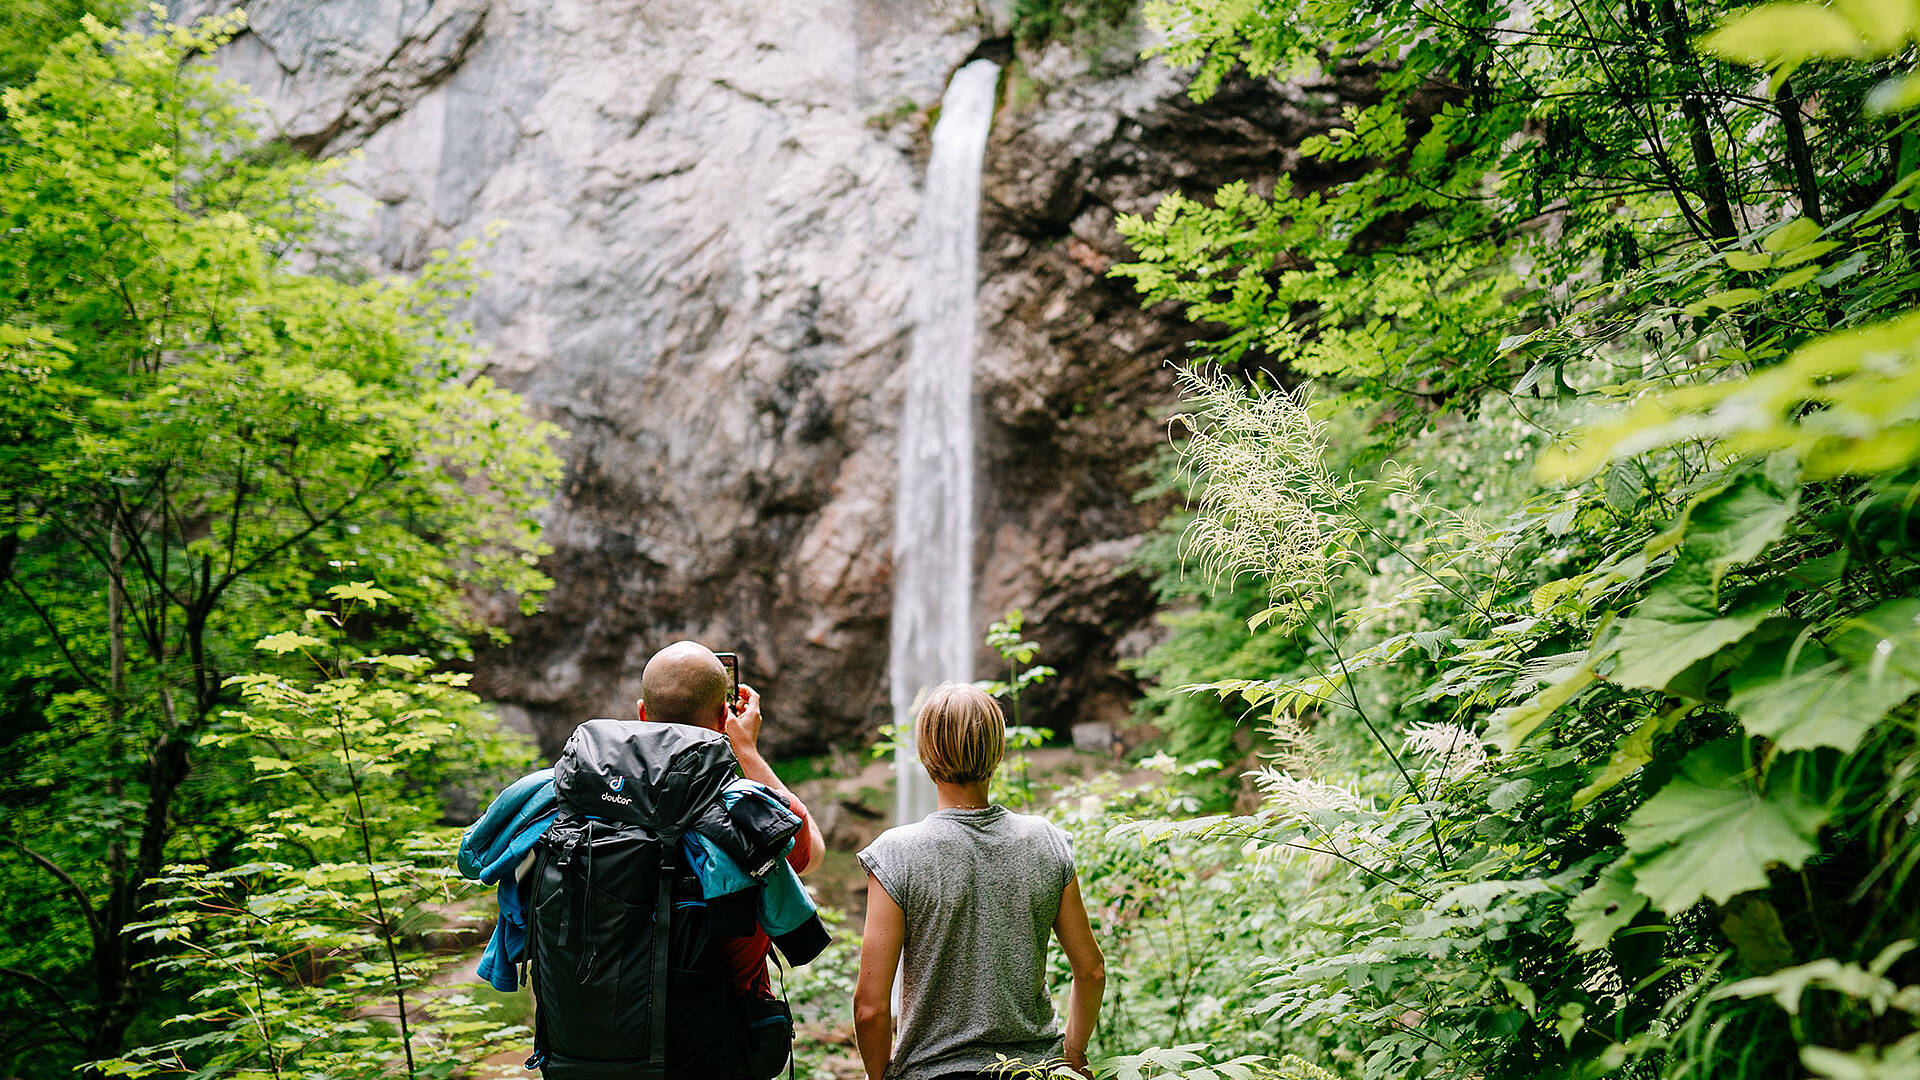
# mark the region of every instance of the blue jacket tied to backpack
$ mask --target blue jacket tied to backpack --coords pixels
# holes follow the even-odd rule
[[[520,778],[494,799],[480,819],[464,832],[458,855],[458,868],[464,877],[496,886],[499,917],[476,974],[499,991],[510,992],[519,989],[518,965],[526,958],[528,900],[531,884],[516,873],[555,819],[560,809],[552,769],[544,769]],[[802,964],[816,956],[827,936],[812,899],[785,858],[759,859],[766,865],[744,866],[734,853],[743,851],[738,837],[729,835],[731,818],[725,813],[708,813],[681,839],[682,851],[709,900],[751,889],[759,890],[755,905],[758,922],[791,963]],[[768,803],[785,810],[785,801],[762,784],[737,778],[720,791],[721,811]]]

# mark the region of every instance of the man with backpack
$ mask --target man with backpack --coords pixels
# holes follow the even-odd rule
[[[573,732],[554,769],[532,774],[506,789],[462,839],[461,872],[499,887],[500,918],[479,972],[498,989],[516,989],[524,965],[535,996],[535,1054],[527,1063],[549,1080],[768,1080],[788,1063],[792,1035],[791,1014],[771,990],[766,964],[774,948],[793,965],[809,962],[828,943],[826,934],[796,873],[815,866],[825,846],[806,809],[779,781],[756,748],[762,720],[757,694],[744,685],[730,702],[727,675],[714,653],[693,642],[678,642],[655,655],[642,674],[639,720],[589,720]]]

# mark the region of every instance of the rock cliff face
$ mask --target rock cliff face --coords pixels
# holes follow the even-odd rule
[[[222,63],[263,99],[290,141],[312,154],[363,152],[345,167],[341,201],[354,225],[345,243],[376,269],[413,270],[432,249],[510,222],[481,260],[489,272],[470,313],[495,375],[568,431],[567,474],[548,523],[556,587],[543,615],[510,623],[515,643],[479,658],[478,685],[551,752],[582,717],[629,714],[641,664],[654,649],[682,635],[741,651],[767,702],[772,748],[796,751],[867,737],[886,718],[891,500],[911,246],[930,114],[952,69],[1007,30],[1002,13],[950,0],[257,0],[250,30],[225,50]],[[1125,250],[1112,226],[1116,212],[1146,211],[1164,190],[1204,191],[1232,177],[1270,178],[1294,165],[1290,147],[1338,113],[1331,89],[1245,84],[1203,108],[1186,103],[1178,76],[1132,58],[1139,44],[1123,40],[1099,56],[1060,45],[1022,51],[1006,77],[987,159],[981,247],[978,624],[1020,604],[1061,678],[1042,702],[1049,724],[1124,717],[1133,686],[1115,663],[1152,640],[1152,597],[1128,560],[1162,509],[1134,503],[1172,388],[1163,364],[1193,333],[1175,311],[1140,311],[1127,285],[1102,275]]]

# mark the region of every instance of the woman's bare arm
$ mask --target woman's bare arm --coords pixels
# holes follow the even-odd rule
[[[890,1062],[892,1049],[891,997],[906,930],[903,910],[870,873],[868,879],[867,908],[854,1001],[855,1036],[868,1080],[882,1080]]]
[[[1078,883],[1075,879],[1064,890],[1054,926],[1054,932],[1068,960],[1072,974],[1064,1052],[1068,1064],[1083,1075],[1091,1077],[1085,1053],[1088,1043],[1097,1025],[1104,992],[1105,974],[1103,955],[1093,935]],[[865,968],[863,956],[862,975],[864,980]]]

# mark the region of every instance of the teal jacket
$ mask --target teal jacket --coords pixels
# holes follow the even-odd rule
[[[477,973],[498,991],[518,989],[518,967],[526,955],[526,911],[531,883],[519,880],[514,871],[556,818],[559,810],[551,768],[521,778],[495,798],[478,821],[465,831],[456,860],[463,877],[497,885],[498,918]],[[693,831],[682,839],[683,851],[708,900],[757,888],[756,920],[791,964],[807,964],[828,942],[814,902],[785,858],[776,860],[763,877],[753,877],[713,841]],[[729,807],[742,798],[783,799],[762,784],[736,778],[720,794]]]

